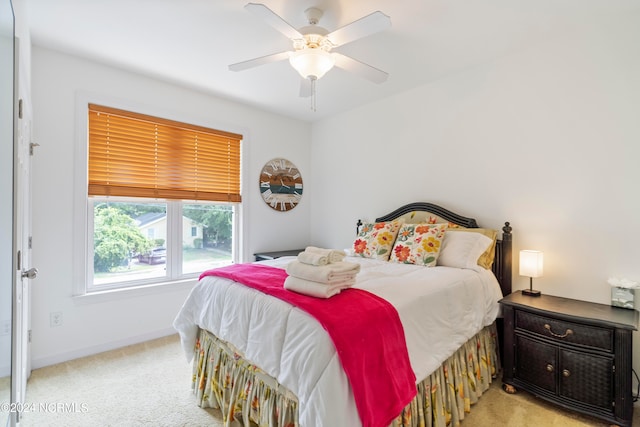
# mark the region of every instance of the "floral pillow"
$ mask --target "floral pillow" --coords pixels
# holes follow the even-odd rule
[[[433,224],[423,223],[421,224],[404,224],[400,229],[395,243],[393,249],[390,260],[394,262],[420,265],[424,266],[431,267],[436,265],[442,242],[446,228],[446,224]]]
[[[389,221],[391,222],[369,223],[363,225],[353,245],[353,252],[355,256],[385,260],[388,260],[399,229],[402,223],[398,221]]]

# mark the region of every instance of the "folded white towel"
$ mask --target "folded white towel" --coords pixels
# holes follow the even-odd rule
[[[345,256],[345,252],[341,250],[330,249],[326,249],[312,246],[307,246],[304,252],[314,253],[318,253],[324,255],[328,257],[328,263],[338,262],[342,261]]]
[[[330,263],[324,266],[315,266],[302,263],[296,260],[292,260],[287,266],[286,270],[289,275],[308,280],[325,284],[330,284],[341,281],[354,279],[357,274],[360,270],[360,265],[355,263],[347,262],[340,262]]]
[[[285,289],[310,296],[321,298],[329,298],[352,286],[355,282],[355,280],[349,280],[330,285],[307,280],[293,276],[289,276],[285,279],[284,286]]]
[[[317,266],[323,266],[329,264],[329,257],[321,253],[317,253],[304,251],[298,254],[298,261],[302,263]]]

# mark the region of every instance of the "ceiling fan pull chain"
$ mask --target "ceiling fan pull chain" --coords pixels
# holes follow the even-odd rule
[[[316,112],[316,83],[317,79],[312,76],[310,76],[311,84],[311,110],[315,112]]]

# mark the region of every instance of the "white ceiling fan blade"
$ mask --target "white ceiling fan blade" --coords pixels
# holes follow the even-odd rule
[[[336,46],[340,46],[381,31],[385,30],[391,26],[391,22],[390,17],[379,11],[376,11],[336,30],[330,33],[326,37]]]
[[[267,23],[290,39],[300,39],[304,37],[292,26],[282,18],[266,6],[258,3],[249,3],[245,5],[245,9],[264,19]]]
[[[260,57],[245,61],[229,65],[228,67],[230,71],[242,71],[247,69],[274,62],[286,59],[288,59],[290,55],[290,51],[288,51],[278,53]]]
[[[387,80],[389,74],[374,67],[344,55],[336,52],[331,52],[335,59],[335,66],[358,75],[375,83],[382,83]]]
[[[299,96],[302,97],[307,98],[311,96],[312,94],[312,88],[311,81],[312,80],[308,79],[301,78],[300,85],[300,91]]]

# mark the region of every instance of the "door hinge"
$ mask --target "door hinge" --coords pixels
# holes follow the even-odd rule
[[[18,118],[21,119],[22,119],[23,115],[23,101],[24,100],[20,99],[18,101]]]
[[[16,270],[22,270],[21,263],[21,251],[18,251],[17,254],[17,260],[16,258],[17,263]]]
[[[29,145],[29,152],[30,156],[33,156],[34,154],[34,148],[40,146],[40,144],[31,142]]]
[[[612,372],[615,373],[616,372],[616,368],[615,365],[612,365]]]
[[[28,241],[28,249],[32,249],[32,245],[33,241],[32,236],[29,236]]]
[[[31,343],[32,341],[32,330],[30,330],[32,329],[28,330],[28,343]]]

